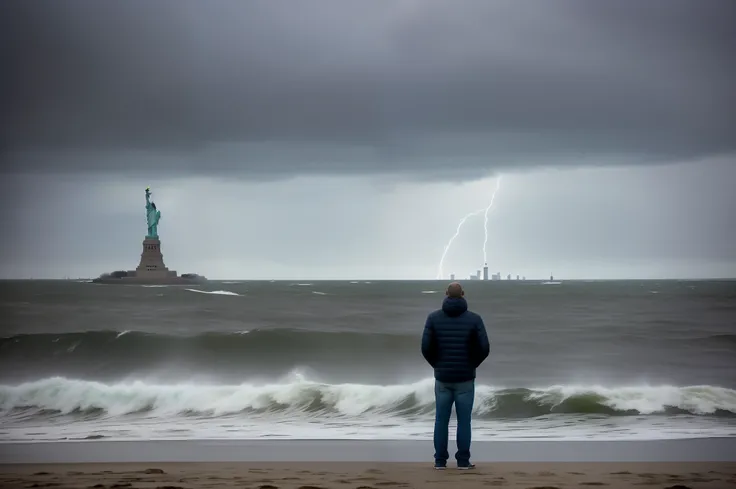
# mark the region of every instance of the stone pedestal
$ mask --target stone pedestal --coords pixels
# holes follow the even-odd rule
[[[136,270],[136,277],[157,279],[161,278],[176,277],[176,271],[169,271],[165,265],[163,260],[163,256],[161,252],[161,244],[159,239],[147,238],[143,242],[143,249],[140,262]]]

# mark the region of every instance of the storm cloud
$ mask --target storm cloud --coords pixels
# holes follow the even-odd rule
[[[69,172],[159,173],[163,175],[231,175],[249,178],[279,178],[305,174],[401,173],[423,178],[476,177],[514,168],[571,165],[645,164],[694,160],[736,152],[736,70],[734,60],[736,4],[731,0],[621,0],[606,2],[559,0],[553,2],[400,0],[394,1],[323,0],[306,2],[238,1],[199,2],[174,0],[110,2],[71,0],[63,2],[7,1],[0,6],[0,50],[6,87],[0,93],[2,171],[6,173]]]

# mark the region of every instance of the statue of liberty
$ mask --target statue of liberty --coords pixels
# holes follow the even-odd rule
[[[151,202],[150,197],[151,193],[150,191],[150,187],[147,187],[145,192],[146,200],[147,222],[148,230],[146,238],[149,239],[158,239],[157,229],[161,214],[157,209],[155,203]]]

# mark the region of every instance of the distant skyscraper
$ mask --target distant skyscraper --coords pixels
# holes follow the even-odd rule
[[[450,276],[450,280],[453,281],[455,281],[455,274],[451,274]]]
[[[488,280],[488,267],[487,263],[486,263],[483,268],[483,280],[486,281]]]
[[[507,276],[507,280],[511,280],[511,274],[508,274]]]
[[[519,280],[520,278],[520,276],[518,275],[516,275],[516,280]]]

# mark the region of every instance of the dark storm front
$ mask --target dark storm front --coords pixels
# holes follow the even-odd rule
[[[431,372],[418,351],[426,314],[441,304],[444,282],[213,282],[198,288],[155,286],[114,286],[75,282],[0,282],[2,324],[0,349],[0,439],[234,437],[430,438],[433,408]],[[736,361],[736,282],[675,281],[565,282],[558,284],[511,282],[468,282],[466,292],[470,307],[485,317],[491,344],[491,356],[478,372],[475,412],[477,439],[504,437],[643,437],[736,436]]]

